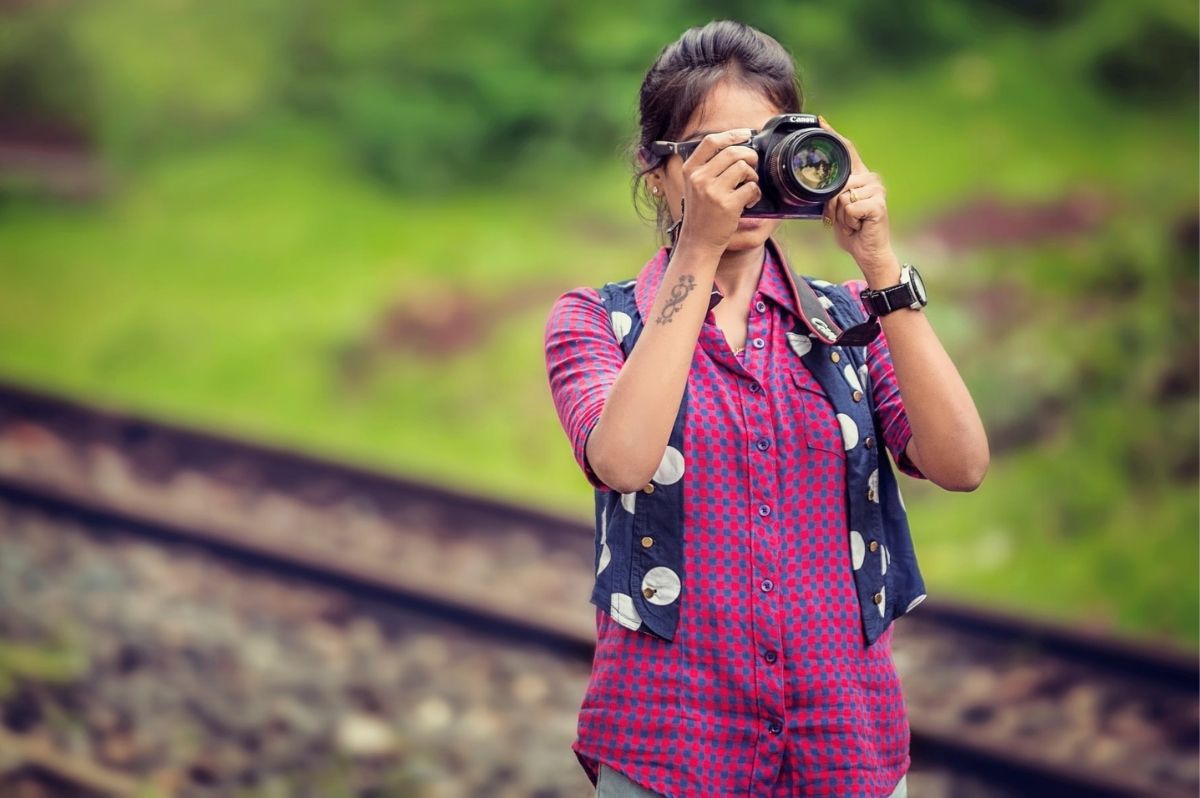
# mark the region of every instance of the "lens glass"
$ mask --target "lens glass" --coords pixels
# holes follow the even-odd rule
[[[806,189],[819,192],[827,190],[838,182],[845,167],[845,161],[841,154],[841,144],[826,136],[810,135],[793,150],[790,165],[792,175],[797,182]]]

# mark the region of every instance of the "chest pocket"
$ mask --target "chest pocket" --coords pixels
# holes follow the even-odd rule
[[[844,441],[834,408],[821,385],[807,368],[801,364],[799,367],[791,370],[790,378],[802,407],[804,416],[804,433],[808,448],[831,452],[844,459],[846,454]]]

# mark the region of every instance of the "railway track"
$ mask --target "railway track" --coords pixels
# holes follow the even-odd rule
[[[0,495],[103,527],[120,527],[153,539],[186,542],[258,569],[281,573],[404,606],[505,645],[533,645],[574,663],[590,663],[593,633],[590,604],[591,530],[571,519],[463,494],[362,468],[106,410],[16,386],[0,385]],[[1194,796],[1200,784],[1197,768],[1197,661],[1194,654],[1124,641],[933,598],[901,623],[894,647],[911,712],[913,764],[971,772],[1017,794]],[[517,574],[506,587],[489,578],[499,558]],[[528,601],[529,591],[547,591],[560,602]]]

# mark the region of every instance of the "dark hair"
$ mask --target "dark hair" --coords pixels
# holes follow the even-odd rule
[[[651,155],[648,148],[654,140],[675,140],[684,132],[683,127],[713,86],[724,78],[731,78],[746,86],[758,89],[784,113],[803,112],[803,91],[790,53],[774,38],[750,26],[735,21],[719,20],[686,30],[678,40],[664,47],[645,76],[639,92],[639,134],[633,149],[634,175],[632,185],[634,203],[640,215],[639,197],[653,204],[660,233],[666,229],[669,215],[662,203],[656,203],[643,191],[642,176],[663,164],[666,158]]]

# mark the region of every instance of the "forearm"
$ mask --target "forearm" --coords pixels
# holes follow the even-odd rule
[[[607,485],[621,492],[635,491],[647,483],[661,462],[686,384],[700,330],[706,316],[720,252],[709,248],[688,247],[683,241],[673,253],[637,343],[614,382],[602,412],[587,441],[586,451],[591,468]]]
[[[957,369],[938,338],[925,312],[901,309],[880,318],[893,362],[897,382],[912,432],[906,452],[923,474],[936,484],[949,490],[972,490],[980,484],[988,467],[990,456],[985,430],[972,398]],[[869,287],[879,290],[899,282],[900,264],[897,260],[884,266],[863,270]]]

